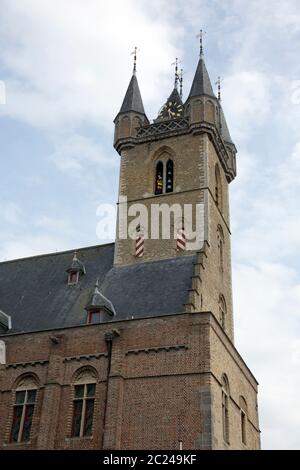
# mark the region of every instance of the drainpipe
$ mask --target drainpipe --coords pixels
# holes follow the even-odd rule
[[[105,427],[107,412],[108,395],[109,383],[109,379],[111,368],[112,355],[112,351],[113,339],[116,337],[120,336],[120,332],[115,329],[111,331],[106,333],[105,334],[105,339],[107,350],[107,356],[108,360],[107,364],[106,385],[105,397],[104,402],[103,426],[102,441],[102,448],[103,450],[104,443],[105,431]]]

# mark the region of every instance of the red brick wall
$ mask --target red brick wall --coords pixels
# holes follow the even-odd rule
[[[0,448],[77,449],[100,449],[103,441],[105,449],[149,449],[179,449],[179,441],[183,441],[183,448],[212,448],[213,437],[211,424],[213,403],[210,398],[212,377],[211,365],[210,330],[220,327],[210,313],[194,313],[78,327],[56,331],[7,336],[5,340],[7,347],[7,364],[0,367]],[[93,436],[86,438],[71,438],[72,408],[75,373],[83,366],[93,367],[97,376]],[[39,386],[38,398],[34,416],[30,444],[9,444],[15,388],[19,377],[25,373],[32,373],[38,378]],[[107,374],[108,360],[105,333],[118,329],[119,336],[114,336],[112,351],[110,376],[107,389]],[[249,374],[243,373],[241,367],[231,367],[242,376],[244,396],[247,385],[252,391],[256,384]],[[224,358],[228,367],[230,361],[242,361],[228,352],[228,357]],[[108,398],[106,411],[105,432],[103,437],[103,428],[106,394]],[[58,337],[59,345],[51,342],[51,336]],[[228,338],[228,346],[233,348]]]

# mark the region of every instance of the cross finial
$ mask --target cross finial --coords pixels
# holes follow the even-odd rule
[[[198,35],[195,37],[199,38],[200,46],[200,58],[203,58],[203,37],[205,33],[206,32],[201,29],[200,30],[200,31]]]
[[[135,47],[133,52],[130,54],[134,56],[133,74],[135,75],[136,73],[137,58],[137,54],[139,51],[140,50],[136,47]]]
[[[177,88],[179,79],[178,69],[178,65],[180,62],[177,57],[175,60],[176,61],[171,64],[173,66],[175,66],[175,72],[174,87]]]
[[[179,77],[180,89],[180,97],[182,100],[183,94],[183,69],[181,68]]]
[[[221,101],[221,86],[222,80],[220,76],[219,76],[216,83],[214,84],[218,86],[218,100]]]

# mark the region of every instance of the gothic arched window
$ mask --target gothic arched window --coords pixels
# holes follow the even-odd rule
[[[35,405],[38,385],[34,376],[26,376],[20,380],[16,389],[14,409],[13,412],[13,420],[10,441],[15,443],[26,442],[30,441],[30,436]]]
[[[215,199],[217,207],[221,210],[222,210],[222,193],[221,176],[219,166],[217,163],[215,166]]]
[[[174,192],[173,191],[173,179],[174,169],[174,165],[172,160],[168,160],[167,162],[166,169],[166,193]]]
[[[219,312],[220,322],[224,331],[226,328],[226,316],[227,312],[226,303],[223,295],[221,294],[219,297]]]
[[[155,186],[155,194],[162,194],[163,192],[163,176],[164,170],[163,163],[160,161],[159,161],[156,166]]]
[[[218,250],[219,258],[219,267],[221,272],[223,273],[224,265],[224,259],[223,261],[224,253],[224,236],[222,227],[219,225],[218,224],[217,233]]]
[[[73,416],[72,433],[72,437],[76,437],[91,436],[92,434],[93,419],[94,413],[94,407],[96,384],[96,373],[91,369],[83,369],[76,378],[74,385]]]
[[[222,417],[223,437],[225,442],[229,444],[229,393],[230,395],[229,387],[229,383],[226,375],[224,374],[223,373],[222,382]]]

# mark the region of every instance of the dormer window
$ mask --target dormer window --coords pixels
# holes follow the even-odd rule
[[[104,296],[99,290],[99,284],[97,279],[95,287],[87,304],[85,308],[87,312],[87,324],[97,324],[105,321],[109,321],[113,317],[116,315],[114,307],[111,301]]]
[[[66,271],[68,274],[68,285],[70,286],[74,286],[78,284],[81,275],[87,274],[84,266],[82,262],[78,259],[77,254],[75,251],[72,261],[71,265]]]
[[[101,322],[101,310],[94,310],[96,311],[92,311],[88,312],[88,316],[87,321],[88,324],[97,324]]]
[[[78,282],[78,276],[79,278],[78,274],[80,273],[76,272],[70,272],[69,274],[68,281],[68,285],[76,285]]]

